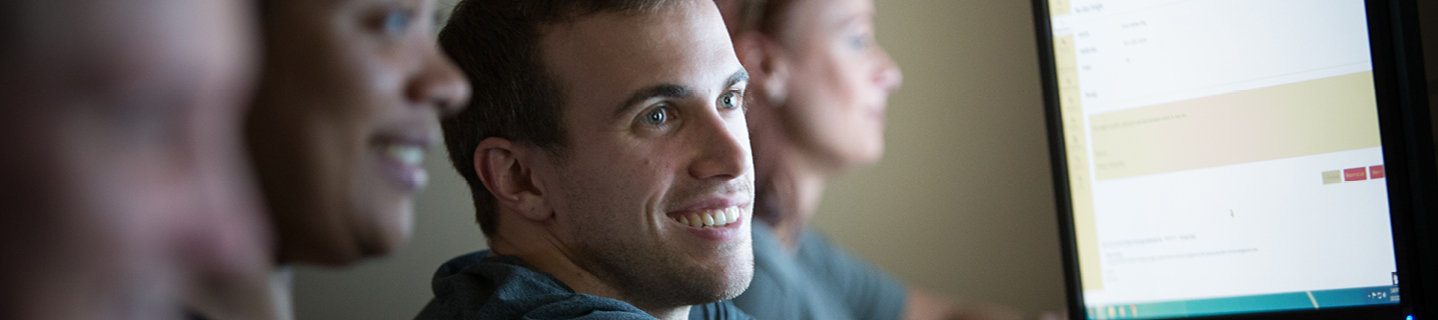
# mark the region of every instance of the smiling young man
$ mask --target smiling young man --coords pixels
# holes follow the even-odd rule
[[[471,186],[479,223],[492,249],[457,257],[440,268],[433,282],[435,297],[420,314],[421,319],[483,318],[590,319],[748,319],[726,301],[745,290],[753,273],[750,223],[753,199],[753,171],[742,100],[748,76],[734,54],[716,5],[707,0],[529,1],[466,0],[458,4],[439,41],[465,72],[476,89],[468,109],[442,123],[452,162]]]

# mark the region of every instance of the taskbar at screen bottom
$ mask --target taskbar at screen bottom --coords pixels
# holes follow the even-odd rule
[[[1163,319],[1275,311],[1301,310],[1391,304],[1400,303],[1399,290],[1397,286],[1368,287],[1282,293],[1245,296],[1128,304],[1100,305],[1090,305],[1086,307],[1088,319]]]

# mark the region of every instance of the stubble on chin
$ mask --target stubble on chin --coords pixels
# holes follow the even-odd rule
[[[653,310],[704,304],[733,298],[743,292],[752,280],[753,266],[752,246],[746,236],[742,241],[737,241],[721,246],[708,256],[712,259],[694,261],[682,248],[651,242],[646,245],[610,246],[611,251],[591,246],[578,250],[585,261],[576,263],[587,270],[622,294],[621,299],[645,310]]]

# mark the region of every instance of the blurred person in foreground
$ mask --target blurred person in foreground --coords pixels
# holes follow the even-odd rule
[[[749,123],[757,173],[754,215],[755,277],[748,291],[733,300],[744,311],[761,319],[1019,319],[1019,313],[1002,307],[975,303],[963,304],[916,287],[910,287],[831,242],[807,224],[819,204],[826,179],[855,166],[873,164],[882,156],[886,99],[902,83],[899,67],[874,40],[873,0],[717,0],[730,31],[738,57],[751,74]]]
[[[455,257],[438,269],[432,283],[435,295],[418,319],[749,319],[726,301],[748,286],[752,270],[749,222],[753,193],[753,173],[742,101],[747,77],[732,48],[717,7],[710,0],[530,0],[467,0],[460,2],[440,36],[440,44],[456,61],[475,85],[475,97],[466,111],[442,122],[452,163],[470,185],[479,224],[492,249]]]
[[[274,241],[272,286],[277,318],[292,318],[290,265],[300,263],[328,266],[349,266],[363,259],[388,254],[407,240],[412,226],[413,196],[425,186],[429,177],[421,165],[426,149],[440,142],[439,118],[460,110],[467,99],[469,86],[455,65],[438,50],[433,39],[435,0],[261,0],[265,57],[259,89],[246,123],[247,140],[276,234]]]
[[[268,308],[264,289],[267,267],[263,239],[267,238],[242,149],[241,117],[254,80],[255,38],[251,2],[233,0],[0,0],[0,119],[0,205],[0,319],[179,319],[187,306],[201,306],[234,318],[263,318],[254,311]]]

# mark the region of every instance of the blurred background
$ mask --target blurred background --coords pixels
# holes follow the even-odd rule
[[[1029,0],[876,0],[878,39],[904,70],[904,86],[891,97],[885,158],[874,166],[855,170],[830,182],[813,224],[838,243],[910,284],[961,298],[994,302],[1029,312],[1062,311],[1065,297],[1032,14]],[[391,257],[340,270],[298,267],[295,276],[295,302],[298,319],[412,319],[432,296],[429,284],[434,269],[451,257],[487,247],[475,222],[467,185],[452,169],[442,148],[435,148],[425,160],[432,177],[430,187],[416,198],[415,230],[411,242]],[[1425,17],[1438,17],[1438,5],[1420,1]],[[1430,44],[1427,53],[1429,63],[1438,65],[1438,49]],[[1438,93],[1438,72],[1429,72],[1430,91]],[[1426,24],[1426,35],[1438,35],[1438,29]],[[459,0],[439,0],[447,8]]]

